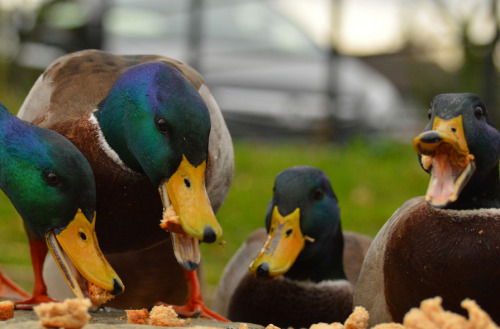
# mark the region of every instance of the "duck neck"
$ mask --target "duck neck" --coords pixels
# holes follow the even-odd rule
[[[294,280],[320,282],[326,280],[338,280],[347,279],[343,269],[343,253],[344,243],[343,234],[340,225],[335,235],[330,237],[329,241],[326,244],[318,241],[311,243],[309,241],[304,249],[308,248],[311,249],[314,243],[320,243],[322,244],[317,246],[315,252],[308,255],[307,250],[304,250],[290,269],[284,276],[290,279]]]
[[[103,138],[104,140],[101,146],[105,149],[109,147],[114,155],[115,153],[119,160],[118,162],[122,162],[125,166],[136,172],[142,173],[143,172],[142,168],[137,160],[130,150],[126,138],[123,131],[129,128],[123,126],[123,121],[119,119],[124,117],[127,104],[121,104],[121,106],[116,106],[116,110],[106,109],[106,102],[111,101],[107,99],[103,103],[99,104],[99,108],[93,112],[93,116],[96,120]]]

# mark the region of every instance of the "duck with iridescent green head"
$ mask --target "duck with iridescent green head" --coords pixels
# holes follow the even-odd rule
[[[154,55],[120,56],[98,50],[90,50],[70,54],[55,61],[38,79],[20,110],[19,116],[32,123],[55,130],[70,139],[87,159],[92,167],[96,179],[97,207],[97,233],[102,249],[127,286],[127,292],[112,301],[109,305],[122,308],[138,308],[151,306],[158,301],[179,305],[185,302],[188,294],[188,283],[192,285],[187,309],[176,309],[191,314],[200,308],[203,315],[212,316],[204,308],[200,295],[196,268],[199,262],[199,241],[213,243],[221,238],[222,230],[214,214],[222,204],[228,191],[233,175],[233,150],[230,136],[220,111],[202,77],[189,66],[173,59]],[[167,234],[159,226],[165,208],[173,211],[183,232]],[[53,293],[57,296],[56,287],[54,283]],[[47,268],[46,275],[52,273]]]
[[[78,149],[64,137],[55,132],[29,124],[17,118],[0,103],[0,187],[9,198],[22,218],[28,235],[35,279],[34,291],[31,297],[0,271],[0,296],[5,298],[22,299],[16,302],[17,308],[30,308],[35,304],[53,300],[48,297],[45,284],[41,274],[45,255],[50,251],[61,273],[75,295],[80,298],[89,297],[89,287],[93,284],[114,295],[118,295],[124,291],[123,283],[103,255],[99,247],[95,231],[95,219],[96,199],[94,178],[90,165]]]

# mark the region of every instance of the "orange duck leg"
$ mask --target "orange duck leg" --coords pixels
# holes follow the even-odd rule
[[[15,302],[16,309],[31,309],[35,306],[41,303],[56,301],[47,295],[47,288],[43,279],[42,273],[45,257],[48,251],[45,241],[38,239],[32,239],[29,243],[32,262],[34,274],[34,288],[33,293],[31,297],[27,294],[22,298],[27,298],[21,301]]]
[[[189,295],[185,305],[181,306],[172,305],[173,308],[179,316],[184,317],[200,317],[212,319],[224,322],[230,322],[229,320],[210,310],[206,306],[203,301],[200,284],[197,273],[198,273],[198,270],[190,271],[183,269],[187,280],[189,291]],[[162,302],[158,302],[157,305],[168,305]]]

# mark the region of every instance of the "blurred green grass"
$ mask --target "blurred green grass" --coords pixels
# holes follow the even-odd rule
[[[317,167],[325,171],[330,178],[341,208],[343,229],[364,233],[373,237],[383,224],[405,200],[425,192],[428,178],[419,165],[410,140],[397,142],[389,140],[377,140],[373,142],[360,139],[345,145],[338,145],[330,143],[306,143],[288,142],[262,143],[236,140],[234,144],[235,150],[235,170],[233,183],[226,200],[217,215],[219,221],[223,228],[225,244],[202,245],[206,294],[207,298],[212,294],[217,284],[225,265],[251,231],[264,226],[264,218],[267,205],[271,197],[275,176],[281,171],[294,165],[308,165]],[[30,292],[32,288],[32,278],[27,240],[20,217],[3,193],[0,196],[0,266],[15,280]]]

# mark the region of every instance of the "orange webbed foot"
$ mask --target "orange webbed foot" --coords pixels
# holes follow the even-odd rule
[[[19,300],[25,299],[31,296],[23,289],[13,281],[5,275],[0,268],[0,298]]]
[[[207,308],[205,304],[201,302],[187,301],[186,305],[180,306],[175,305],[171,305],[174,310],[180,317],[185,318],[195,318],[200,317],[210,319],[212,319],[223,322],[230,322],[229,320],[214,312]],[[169,304],[159,302],[155,305],[161,305],[168,306]]]
[[[55,300],[46,295],[33,295],[33,296],[25,300],[20,301],[13,303],[15,304],[15,308],[19,310],[32,310],[34,306],[36,306],[42,303],[53,302],[57,302],[57,300]]]

